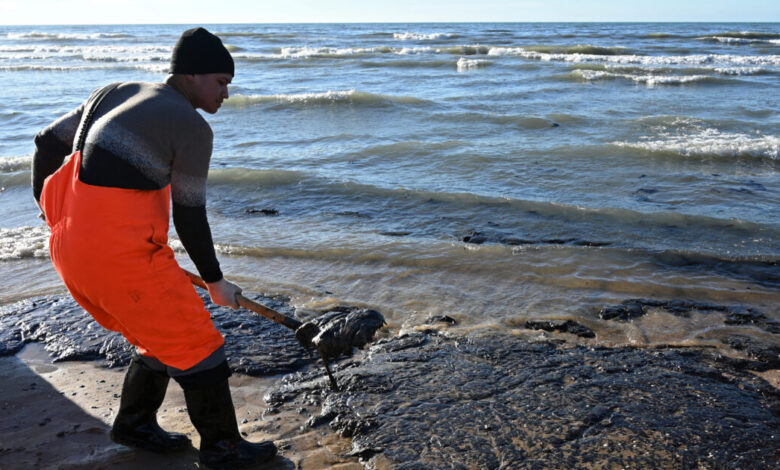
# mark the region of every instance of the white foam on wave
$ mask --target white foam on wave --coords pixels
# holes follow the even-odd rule
[[[394,33],[392,37],[396,40],[434,40],[455,37],[456,35],[449,33],[427,33],[407,32],[402,33]]]
[[[304,103],[327,102],[335,102],[348,100],[356,96],[358,92],[355,90],[348,90],[346,91],[331,91],[315,93],[289,94],[280,94],[263,97],[268,99],[268,101],[274,101],[290,103]]]
[[[574,70],[573,74],[587,81],[594,81],[608,79],[624,79],[628,80],[651,87],[659,85],[675,85],[705,81],[713,79],[707,75],[668,75],[640,74],[619,73],[606,71],[584,70]]]
[[[392,52],[391,48],[387,47],[357,48],[312,47],[285,47],[280,49],[280,53],[268,55],[268,57],[275,58],[291,59],[315,57],[339,57],[374,54],[381,53],[388,53]]]
[[[13,172],[23,170],[29,170],[31,166],[32,160],[32,156],[19,156],[15,157],[8,157],[0,158],[0,172]]]
[[[767,44],[780,45],[780,39],[761,39],[745,37],[721,36],[707,36],[703,37],[697,38],[697,40],[706,41],[715,41],[723,43],[732,44]]]
[[[0,60],[11,62],[6,67],[31,66],[51,66],[60,63],[70,66],[75,65],[66,62],[77,61],[116,63],[154,63],[167,64],[170,59],[171,48],[158,46],[76,46],[58,47],[52,46],[30,47],[12,47],[0,47]]]
[[[359,104],[384,104],[388,103],[415,104],[425,103],[425,100],[413,97],[385,95],[363,92],[353,89],[349,90],[293,94],[257,95],[234,95],[224,103],[228,106],[245,106],[253,104],[275,103],[286,104],[302,104],[302,105],[348,103]]]
[[[611,142],[612,145],[656,152],[670,152],[685,156],[705,156],[712,155],[724,157],[749,156],[776,159],[780,158],[780,137],[765,135],[750,135],[742,133],[730,133],[711,128],[699,129],[699,131],[679,134],[662,134],[654,137],[642,136],[638,142]]]
[[[758,66],[752,67],[735,66],[731,67],[714,67],[710,66],[682,67],[678,68],[665,66],[644,66],[613,64],[580,64],[574,67],[583,70],[605,71],[617,73],[635,73],[672,74],[676,72],[680,72],[684,74],[697,75],[712,73],[721,75],[742,76],[766,74],[773,73],[773,70],[769,67],[762,67]]]
[[[121,61],[137,62],[142,61],[155,61],[166,62],[170,60],[170,56],[172,49],[168,47],[148,46],[114,47],[106,47],[94,46],[96,47],[75,48],[62,48],[66,51],[72,49],[74,53],[79,53],[86,60],[98,60]]]
[[[716,73],[724,75],[734,75],[738,76],[749,75],[756,75],[771,72],[769,69],[762,67],[717,67],[713,69]]]
[[[672,56],[615,55],[600,55],[576,53],[546,53],[529,50],[519,47],[491,47],[487,55],[498,56],[514,56],[545,61],[558,61],[578,63],[583,62],[589,62],[619,64],[634,64],[646,66],[679,65],[709,65],[725,67],[730,66],[780,66],[780,55],[732,55],[716,54]]]
[[[348,100],[356,93],[355,89],[345,91],[331,91],[316,93],[286,94],[264,95],[247,95],[237,94],[232,96],[225,102],[226,106],[241,106],[259,103],[274,103],[307,104],[316,103],[335,102]]]
[[[115,69],[122,69],[141,70],[154,73],[166,73],[169,68],[169,64],[144,64],[122,65],[96,64],[94,65],[79,66],[59,65],[28,65],[0,66],[0,71],[7,72],[38,71],[78,72],[81,71]]]
[[[87,34],[65,33],[50,33],[31,31],[32,32],[18,33],[14,33],[10,32],[6,34],[7,39],[14,40],[26,39],[45,40],[84,40],[107,39],[130,38],[134,36],[123,33],[95,33]]]
[[[439,51],[430,47],[413,47],[393,48],[385,46],[380,47],[360,48],[309,47],[287,47],[281,48],[279,53],[273,54],[249,55],[236,55],[235,58],[245,58],[296,59],[318,57],[330,57],[334,58],[373,55],[381,54],[412,55]]]
[[[48,245],[50,230],[44,225],[32,227],[28,226],[9,228],[0,228],[0,261],[7,261],[28,258],[45,258],[49,256]]]
[[[488,60],[480,59],[468,59],[464,57],[460,57],[457,63],[457,69],[459,72],[463,72],[480,68],[489,65],[490,62]]]

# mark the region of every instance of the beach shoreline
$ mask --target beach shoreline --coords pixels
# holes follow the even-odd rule
[[[520,468],[549,468],[566,463],[592,469],[616,459],[624,465],[657,463],[678,464],[685,468],[709,468],[715,439],[732,426],[729,407],[749,401],[751,407],[738,411],[752,416],[739,424],[741,430],[717,457],[730,461],[767,469],[780,460],[780,437],[764,432],[780,423],[780,372],[776,358],[763,362],[746,357],[726,357],[715,348],[674,346],[604,347],[581,344],[578,329],[566,323],[553,323],[541,330],[514,328],[514,332],[450,330],[446,317],[404,332],[385,331],[365,350],[331,364],[343,390],[331,392],[320,363],[286,360],[293,373],[235,374],[229,379],[240,430],[249,441],[274,440],[280,455],[262,469],[393,469],[405,462],[410,447],[424,450],[415,457],[423,467],[458,462],[466,468],[487,468],[496,452]],[[5,380],[0,383],[0,467],[55,469],[196,469],[198,437],[188,418],[181,388],[172,380],[157,418],[164,429],[189,435],[195,448],[180,454],[162,456],[113,444],[107,436],[118,406],[125,369],[120,354],[108,354],[100,360],[78,360],[90,351],[43,333],[41,342],[25,340],[12,354],[0,357]],[[63,311],[72,315],[69,299],[42,298],[32,302],[53,321]],[[423,425],[441,413],[458,415],[444,434],[435,424]],[[624,448],[620,420],[642,423],[631,427],[634,450]],[[742,439],[754,439],[761,434],[765,452],[744,452]],[[679,428],[678,434],[693,433],[690,442],[658,432],[667,426]],[[280,344],[270,331],[252,336],[256,343]],[[454,437],[467,449],[462,455],[447,456]],[[485,447],[469,441],[494,432],[494,443]],[[247,351],[246,357],[273,362],[261,351]],[[618,446],[615,458],[598,450],[601,445]],[[697,445],[701,418],[711,427]],[[77,334],[78,341],[96,347],[94,338]],[[430,408],[430,413],[408,416],[409,410]],[[392,427],[397,434],[387,446],[387,428]],[[670,449],[690,444],[693,448],[679,454]],[[518,432],[527,437],[515,443],[507,438]],[[540,436],[545,436],[546,449],[534,448]],[[680,409],[662,417],[671,402]],[[101,350],[118,347],[108,339]],[[245,370],[260,370],[243,362]],[[493,403],[496,396],[510,397]],[[23,314],[35,318],[34,310]]]

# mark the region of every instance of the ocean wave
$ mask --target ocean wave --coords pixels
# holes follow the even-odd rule
[[[119,65],[102,64],[90,65],[24,65],[0,66],[0,71],[7,72],[44,71],[71,72],[77,72],[93,70],[106,70],[110,69],[123,70],[140,70],[155,73],[166,73],[169,68],[169,64],[164,64],[147,64]]]
[[[643,116],[634,121],[638,124],[644,127],[649,127],[657,130],[660,132],[667,132],[671,129],[677,131],[698,132],[705,128],[714,126],[715,124],[701,119],[687,116],[673,115],[656,115],[652,116]]]
[[[720,274],[747,280],[763,286],[775,288],[780,285],[780,277],[777,273],[780,260],[772,255],[734,256],[690,250],[659,250],[624,247],[594,247],[583,244],[561,244],[555,239],[550,243],[540,240],[527,244],[513,244],[487,243],[465,250],[459,245],[427,242],[422,249],[419,244],[403,244],[404,236],[389,236],[392,240],[370,250],[355,245],[290,247],[266,244],[262,246],[238,243],[230,244],[215,244],[215,250],[222,255],[266,259],[296,259],[308,262],[318,260],[342,266],[347,263],[412,267],[424,267],[426,272],[451,272],[454,267],[471,265],[477,251],[483,262],[494,260],[499,264],[522,255],[523,262],[545,266],[564,265],[592,250],[597,250],[605,257],[601,260],[642,259],[664,267],[682,269],[695,273]],[[575,270],[571,277],[578,279],[569,285],[582,285],[581,270]],[[178,251],[183,252],[183,248],[178,240],[172,239],[170,245]],[[613,265],[602,263],[601,273],[607,265],[620,271],[620,261]],[[549,277],[549,270],[545,269],[542,275]],[[670,292],[680,286],[669,285]],[[564,279],[570,279],[567,273],[562,275]],[[598,283],[604,283],[603,278],[599,276]],[[512,271],[517,272],[516,263]]]
[[[491,49],[491,46],[475,44],[477,45],[461,45],[449,46],[433,49],[432,51],[439,54],[466,55],[479,55],[477,54],[487,55]],[[420,52],[426,52],[422,48]]]
[[[650,87],[661,85],[681,85],[693,83],[728,83],[729,79],[715,77],[707,75],[667,75],[645,74],[641,75],[624,73],[619,73],[604,71],[582,70],[576,70],[571,73],[575,77],[588,82],[611,79],[623,79],[646,85]]]
[[[610,143],[619,147],[659,153],[670,153],[688,157],[695,156],[705,157],[709,156],[728,157],[759,157],[777,160],[780,156],[780,138],[773,136],[723,132],[713,128],[707,128],[692,132],[669,134],[663,134],[652,137],[646,136],[635,142],[616,141]]]
[[[367,60],[361,61],[360,66],[367,68],[407,68],[411,69],[416,68],[452,68],[452,60],[450,59],[427,60],[415,59],[375,60]]]
[[[779,72],[766,67],[756,66],[752,67],[748,66],[716,67],[690,67],[676,68],[663,65],[659,66],[626,65],[618,64],[591,63],[573,65],[574,70],[584,70],[601,71],[626,74],[667,74],[700,75],[709,74],[732,75],[739,76],[772,74]]]
[[[575,122],[579,119],[569,115],[559,114],[550,117],[555,120],[538,117],[518,115],[506,115],[487,113],[468,112],[466,113],[444,113],[432,115],[432,119],[449,122],[467,123],[472,122],[484,122],[491,123],[503,126],[513,126],[525,129],[535,130],[540,129],[549,129],[555,127],[556,121],[565,122]]]
[[[29,258],[45,258],[49,257],[48,242],[50,231],[44,224],[33,227],[27,226],[11,228],[0,228],[0,261],[6,261]]]
[[[31,52],[35,51],[39,49],[43,49],[38,46],[28,45],[2,45],[0,48],[0,53],[4,53],[11,52],[15,53],[24,52]],[[52,50],[57,50],[53,47],[46,47]]]
[[[695,228],[700,232],[715,233],[719,230],[726,232],[751,232],[755,234],[775,229],[746,220],[668,211],[648,211],[608,206],[592,207],[546,200],[524,199],[467,192],[451,192],[409,188],[401,186],[387,186],[324,176],[302,171],[280,170],[265,170],[245,168],[214,168],[209,175],[209,184],[228,186],[240,193],[248,194],[242,189],[262,187],[265,191],[287,186],[299,195],[301,186],[307,188],[305,206],[307,211],[318,206],[314,201],[318,196],[328,201],[327,207],[339,207],[342,202],[359,199],[361,208],[376,207],[393,208],[416,218],[429,216],[430,220],[451,223],[445,214],[469,214],[467,223],[475,223],[473,214],[481,214],[489,226],[508,228],[515,225],[522,228],[535,223],[546,228],[551,222],[563,226],[586,224],[590,229],[610,233],[617,227],[628,230],[664,229],[673,226]],[[403,142],[377,146],[361,154],[392,155],[420,151],[420,142]],[[434,152],[442,149],[457,148],[465,144],[460,141],[446,141],[427,145],[427,150]],[[283,190],[273,192],[290,204],[295,197]]]
[[[780,39],[780,33],[755,32],[747,31],[742,31],[740,32],[726,32],[713,34],[713,35],[709,37],[727,37],[731,38],[752,39]]]
[[[463,72],[471,70],[475,70],[489,65],[491,63],[487,60],[481,59],[466,59],[465,57],[461,57],[457,62],[457,69],[459,72]]]
[[[581,54],[601,56],[625,55],[630,49],[620,46],[608,47],[589,45],[575,45],[571,46],[563,45],[540,45],[538,46],[530,46],[524,47],[525,50],[533,52],[552,54]]]
[[[759,75],[772,74],[776,72],[766,68],[762,67],[717,67],[711,70],[719,74],[726,75],[746,76]]]
[[[1,58],[18,61],[29,60],[40,60],[80,58],[88,61],[131,62],[170,61],[171,47],[155,46],[70,46],[63,47],[50,46],[43,46],[34,48],[22,47],[24,48],[8,47],[0,48]]]
[[[0,158],[0,172],[4,173],[20,171],[21,170],[29,170],[32,162],[32,156],[19,156],[15,157],[8,157]]]
[[[345,48],[331,47],[314,47],[302,46],[277,48],[272,54],[238,54],[233,57],[250,61],[261,61],[287,59],[332,58],[347,58],[372,56],[393,55],[408,56],[412,55],[435,54],[468,55],[487,54],[492,46],[480,45],[453,45],[455,46],[435,47],[428,46],[396,47],[383,46],[371,47],[349,47]]]
[[[411,105],[418,105],[430,103],[428,101],[415,97],[398,95],[394,96],[370,93],[353,90],[345,91],[330,91],[318,93],[285,94],[267,95],[234,95],[224,103],[229,107],[243,107],[258,104],[267,104],[305,106],[318,106],[344,104],[366,106]]]
[[[235,185],[242,186],[247,185],[257,187],[258,185],[264,188],[270,188],[278,186],[296,185],[311,176],[299,171],[266,169],[262,170],[243,168],[214,168],[209,171],[209,184],[217,185],[221,184],[226,185]]]
[[[94,33],[88,34],[66,33],[51,33],[31,31],[32,32],[18,33],[7,33],[7,39],[14,40],[26,39],[62,41],[81,40],[112,39],[131,38],[136,36],[124,33]]]
[[[480,194],[480,187],[473,191],[435,190],[346,178],[342,175],[323,175],[314,170],[306,172],[272,171],[233,168],[211,170],[210,189],[234,201],[223,212],[232,212],[238,217],[257,217],[246,210],[266,208],[278,210],[280,219],[269,221],[282,227],[298,226],[317,231],[324,215],[330,228],[357,223],[362,228],[349,236],[368,236],[367,244],[376,241],[371,234],[391,234],[392,243],[430,244],[441,242],[457,244],[467,241],[463,236],[473,232],[484,236],[484,246],[505,245],[519,248],[553,246],[561,248],[599,249],[604,246],[613,249],[684,250],[694,254],[711,254],[765,260],[777,256],[779,230],[776,223],[764,220],[757,222],[727,215],[722,217],[701,212],[692,206],[689,213],[683,209],[655,210],[652,205],[625,207],[584,205],[541,199]],[[370,152],[380,157],[406,153],[411,160],[420,156],[408,152],[432,151],[436,149],[423,149],[413,143],[400,145],[378,146]],[[283,243],[288,247],[330,246],[330,243],[309,243],[305,236],[299,242]],[[349,249],[355,244],[337,242],[338,247]],[[457,142],[442,142],[442,145],[457,145]]]
[[[402,33],[393,33],[393,39],[405,41],[406,40],[431,40],[444,39],[457,38],[461,36],[453,33],[425,33],[407,32]]]
[[[756,39],[739,37],[719,36],[708,36],[704,37],[697,38],[697,40],[706,41],[710,41],[731,44],[765,44],[780,45],[780,39]]]
[[[382,47],[358,48],[311,47],[286,47],[280,48],[278,53],[274,54],[255,56],[262,58],[287,59],[314,58],[340,58],[392,53],[403,53],[398,49],[382,46]]]
[[[521,47],[491,47],[487,55],[500,56],[514,56],[545,61],[558,61],[579,63],[584,62],[610,63],[617,64],[635,64],[649,66],[678,65],[710,65],[723,67],[732,66],[780,66],[780,55],[764,55],[756,56],[711,54],[701,55],[655,56],[629,55],[601,55],[574,53],[568,54],[541,53]]]
[[[248,31],[215,31],[214,34],[220,37],[242,37],[266,39],[293,39],[299,36],[295,33],[266,32],[265,33]]]

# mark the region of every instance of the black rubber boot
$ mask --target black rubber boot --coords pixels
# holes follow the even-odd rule
[[[188,410],[191,420],[201,437],[200,452],[200,463],[208,469],[217,470],[243,468],[265,462],[273,458],[277,451],[276,446],[270,441],[252,443],[245,440],[240,436],[227,378],[218,382],[193,388],[185,388],[184,392]]]
[[[185,435],[176,433],[169,433],[160,428],[156,419],[156,413],[163,401],[169,380],[167,375],[149,368],[140,360],[134,357],[129,367],[124,382],[122,391],[119,411],[113,425],[110,435],[112,441],[123,445],[161,453],[180,451],[191,447],[190,441]]]

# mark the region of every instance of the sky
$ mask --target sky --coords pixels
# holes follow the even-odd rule
[[[357,22],[520,22],[593,21],[684,22],[692,21],[711,22],[780,22],[780,1],[774,0],[296,0],[0,0],[0,25],[82,24],[175,24]]]

